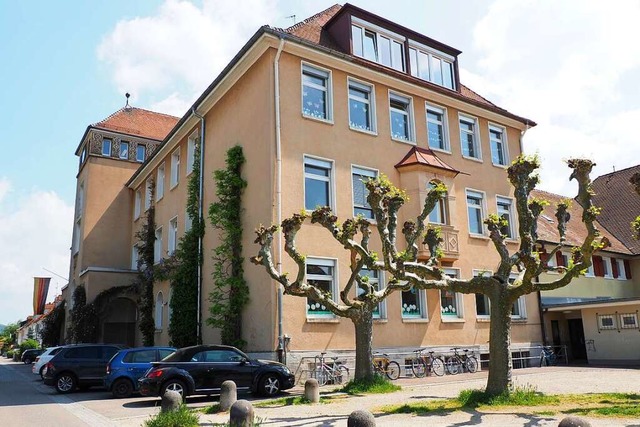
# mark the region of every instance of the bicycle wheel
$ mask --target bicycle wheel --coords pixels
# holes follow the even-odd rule
[[[445,365],[442,359],[440,358],[433,358],[431,361],[430,368],[431,366],[431,372],[432,372],[437,376],[443,376],[445,373]]]
[[[455,375],[459,373],[461,367],[456,357],[450,356],[445,359],[445,364],[447,372],[452,375]]]
[[[393,361],[390,361],[387,365],[385,371],[386,375],[389,379],[394,380],[398,379],[400,375],[400,366],[397,362]]]
[[[426,366],[423,360],[419,359],[413,359],[412,362],[412,371],[415,377],[419,378],[423,378],[426,374]]]
[[[344,384],[349,382],[349,370],[346,366],[340,365],[340,368],[335,370],[334,373],[335,383],[338,384]]]
[[[472,373],[476,372],[478,368],[478,364],[477,359],[473,356],[469,356],[465,361],[465,365],[468,372]]]
[[[314,372],[314,376],[315,378],[318,382],[319,386],[325,386],[327,383],[329,379],[329,374],[325,368],[321,368],[315,371]]]

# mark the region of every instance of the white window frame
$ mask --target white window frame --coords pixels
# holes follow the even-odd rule
[[[392,140],[415,145],[415,124],[413,110],[413,97],[404,94],[389,90],[388,93],[389,121],[389,127],[391,138]],[[400,114],[406,114],[408,123],[407,126],[408,137],[407,139],[400,137],[394,136],[393,131],[393,112],[396,112]],[[406,106],[406,111],[395,108],[391,105],[392,100],[398,102],[404,103]]]
[[[449,315],[445,314],[442,305],[442,289],[439,292],[439,304],[441,308],[440,315],[441,321],[445,323],[448,322],[464,320],[464,294],[458,292],[454,292],[454,298],[456,306],[455,309],[455,315]],[[456,268],[443,268],[443,272],[447,275],[451,277],[460,278],[460,269]]]
[[[377,135],[375,92],[375,85],[351,77],[347,77],[347,84],[348,109],[349,121],[349,126],[351,130]],[[362,128],[354,125],[351,119],[351,100],[353,99],[364,104],[368,105],[368,112],[370,127],[370,129]],[[351,94],[351,89],[352,87],[359,91],[366,92],[369,96],[369,100]]]
[[[119,148],[119,152],[118,154],[120,159],[128,160],[129,157],[130,143],[129,141],[121,141],[120,144]],[[123,156],[123,146],[126,146],[126,155]]]
[[[522,294],[514,303],[512,310],[511,318],[515,320],[523,320],[527,319],[526,302],[526,296]],[[518,275],[516,274],[511,274],[509,278],[509,282],[512,283],[517,279]],[[517,314],[513,314],[513,309],[517,307]]]
[[[195,150],[197,146],[198,131],[194,131],[189,137],[187,143],[187,155],[186,174],[187,176],[191,174],[194,170],[195,156]]]
[[[164,162],[158,167],[157,171],[156,182],[156,198],[158,201],[162,199],[164,195],[165,170],[165,164]]]
[[[510,163],[508,147],[507,132],[506,128],[502,126],[493,123],[489,123],[488,127],[489,131],[489,143],[491,154],[491,160],[493,165],[499,167],[506,168]],[[494,160],[494,150],[493,143],[492,132],[496,132],[501,134],[502,155],[505,163],[496,163]]]
[[[170,256],[174,254],[177,246],[178,238],[178,217],[176,214],[169,222],[168,248],[167,252]]]
[[[145,212],[150,208],[153,188],[152,182],[148,179],[145,184],[145,202],[144,209],[145,207]]]
[[[491,313],[491,306],[490,301],[487,295],[483,294],[474,293],[474,303],[475,307],[476,319],[489,320]],[[485,302],[488,312],[487,314],[478,314],[478,308],[476,298],[477,300],[477,295],[481,295]],[[481,277],[490,276],[494,273],[491,271],[480,269],[473,269],[472,271],[473,277],[483,276]]]
[[[146,159],[147,155],[147,146],[143,144],[137,144],[136,149],[136,161],[143,164]],[[140,155],[142,150],[142,159]]]
[[[413,40],[409,40],[409,51],[408,56],[411,67],[411,75],[421,79],[426,80],[439,86],[447,88],[452,90],[456,90],[455,61],[455,57],[424,45]],[[427,79],[419,75],[418,68],[419,70],[418,64],[420,61],[420,57],[419,53],[421,53],[427,57],[429,75]],[[443,62],[449,65],[451,74],[451,86],[446,85],[442,66]],[[436,80],[435,65],[434,67],[435,59],[440,60],[441,65],[440,72],[442,79],[442,83],[438,83]],[[415,55],[411,52],[415,50]],[[413,60],[414,56],[416,61]]]
[[[450,144],[447,114],[447,108],[428,103],[425,103],[425,113],[427,129],[427,143],[429,148],[434,150],[451,154],[451,148]],[[438,147],[432,145],[429,136],[429,124],[431,123],[438,124],[442,126],[442,138],[443,146],[442,148]],[[429,112],[441,115],[442,122],[435,121],[429,118]]]
[[[593,263],[593,259],[592,262],[590,266],[588,267],[586,272],[585,273],[585,277],[587,277],[591,278],[595,277],[595,273]]]
[[[313,211],[316,207],[309,209],[306,206],[306,178],[325,182],[328,182],[329,195],[328,196],[329,207],[337,214],[335,200],[335,165],[333,160],[308,155],[304,154],[303,157],[303,205],[308,212]],[[325,177],[305,172],[305,168],[306,164],[322,168],[329,169],[329,176]]]
[[[308,265],[316,265],[333,267],[333,274],[331,278],[331,285],[332,299],[336,302],[339,292],[337,278],[339,277],[338,270],[338,260],[334,258],[314,257],[307,257],[305,264],[305,280],[327,280],[326,276],[315,275],[306,273],[306,269]],[[334,319],[336,316],[332,313],[327,314],[323,313],[313,314],[315,313],[309,313],[308,298],[305,302],[305,311],[307,319]]]
[[[356,175],[373,178],[377,178],[378,174],[378,170],[357,165],[351,164],[351,176],[352,198],[352,205],[353,207],[352,212],[354,217],[357,217],[356,208],[365,210],[370,209],[372,214],[370,218],[365,216],[365,218],[371,220],[375,220],[372,209],[369,207],[361,205],[356,205],[355,196],[354,175]],[[366,192],[366,185],[365,190]]]
[[[443,225],[448,225],[450,221],[449,218],[448,193],[447,193],[444,198],[440,199],[436,204],[432,210],[427,217],[427,219],[430,224]],[[442,221],[432,221],[432,214],[439,211]],[[434,179],[427,184],[427,193],[431,190],[431,186],[437,184],[437,180]]]
[[[163,227],[161,226],[155,230],[154,253],[154,264],[158,264],[162,259],[163,241]]]
[[[471,236],[486,236],[486,227],[484,221],[486,218],[486,194],[482,191],[469,188],[465,188],[465,198],[466,210],[468,222],[468,231]],[[482,228],[482,233],[478,233],[471,230],[471,224],[469,212],[470,204],[469,206],[468,199],[471,195],[472,198],[480,198],[480,203],[479,207],[481,216],[480,225]],[[473,205],[475,210],[476,205]]]
[[[604,274],[604,278],[607,279],[613,279],[613,273],[612,266],[611,257],[606,256],[602,256],[603,264],[603,269],[605,270]]]
[[[402,296],[405,291],[399,291],[400,303],[400,307],[401,317],[403,322],[410,321],[429,321],[428,312],[426,289],[414,289],[417,293],[417,299],[419,303],[420,307],[420,313],[417,315],[412,314],[407,316],[404,312],[404,304]]]
[[[618,277],[615,279],[620,280],[627,280],[625,267],[624,266],[624,260],[620,258],[615,258],[616,263],[618,272]]]
[[[406,38],[403,36],[353,16],[351,20],[350,34],[353,46],[353,55],[402,72],[406,72],[407,68],[407,60],[408,52],[406,52],[405,45]],[[375,58],[368,58],[364,52],[364,37],[366,32],[375,34]],[[390,64],[384,64],[382,60],[381,45],[381,38],[388,39],[390,50],[388,51]],[[360,53],[356,48],[353,36],[354,26],[362,31],[360,38],[363,44],[360,47]],[[401,48],[401,53],[400,64],[395,63],[393,51],[394,42],[398,44]]]
[[[101,152],[102,156],[107,157],[111,157],[112,153],[113,138],[109,138],[103,137],[102,142]],[[107,142],[108,140],[108,144],[106,144]]]
[[[162,291],[159,291],[156,296],[154,315],[154,322],[156,331],[161,331],[163,326],[164,297]]]
[[[171,155],[171,161],[170,182],[170,189],[174,188],[179,184],[180,164],[180,148],[174,151]]]
[[[511,240],[516,240],[514,224],[515,226],[514,209],[514,201],[512,198],[504,196],[496,195],[496,209],[498,216],[502,217],[503,215],[507,216],[509,234],[506,237],[506,239]],[[508,205],[508,210],[505,211],[500,205]]]
[[[139,189],[135,191],[134,202],[134,220],[136,220],[140,217],[141,211],[142,198],[140,189]]]
[[[479,131],[479,123],[477,118],[466,114],[459,113],[458,118],[458,123],[460,138],[461,153],[463,158],[482,162],[482,156],[481,143]],[[463,132],[466,135],[473,134],[473,141],[474,149],[477,153],[477,156],[465,155],[464,152],[465,151],[464,144],[465,142],[462,137]],[[473,128],[473,133],[466,130],[464,131],[461,125],[463,121],[468,124],[472,124]]]
[[[599,332],[601,330],[616,330],[618,329],[616,316],[612,314],[610,316],[609,314],[603,315],[597,314],[598,328]],[[605,319],[609,319],[612,321],[612,325],[604,325],[603,320]]]
[[[384,271],[382,270],[377,270],[378,274],[378,278],[369,278],[369,283],[376,283],[376,289],[379,291],[385,288]],[[376,320],[383,320],[387,319],[386,303],[386,299],[379,303],[378,308],[378,314],[373,313],[373,318]],[[355,283],[355,289],[356,297],[364,292]],[[364,270],[369,270],[365,267],[363,267]]]
[[[329,69],[323,68],[313,64],[302,61],[301,64],[301,90],[300,94],[301,98],[301,113],[303,117],[329,123],[333,123],[332,86],[332,71]],[[319,78],[325,79],[326,83],[326,87],[322,87],[314,84],[308,84],[309,87],[320,90],[325,92],[325,113],[326,117],[319,117],[310,113],[305,113],[304,108],[305,103],[304,98],[305,85],[304,76],[305,72]]]
[[[619,313],[619,321],[620,329],[638,329],[638,318],[637,313]],[[625,318],[632,319],[633,319],[633,324],[625,324]]]
[[[137,245],[133,245],[132,248],[131,265],[131,269],[133,270],[137,270],[138,268],[139,254],[139,249]]]

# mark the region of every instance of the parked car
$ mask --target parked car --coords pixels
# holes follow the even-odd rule
[[[44,352],[44,349],[27,349],[22,353],[21,357],[21,361],[25,364],[31,364],[36,358],[38,356]]]
[[[138,380],[152,367],[151,362],[156,362],[162,360],[177,350],[172,347],[141,347],[121,350],[108,362],[106,370],[106,375],[104,378],[104,384],[107,390],[111,391],[115,398],[125,398],[130,396],[133,392],[138,391]]]
[[[193,394],[204,395],[218,394],[224,381],[231,380],[235,382],[238,391],[249,391],[267,396],[273,396],[284,390],[292,388],[296,379],[287,366],[277,362],[251,359],[245,354],[234,347],[217,345],[200,345],[180,349],[162,361],[152,363],[152,367],[140,381],[140,393],[145,396],[162,396],[166,390],[175,390],[185,397]]]
[[[32,366],[32,374],[39,375],[43,380],[44,376],[43,373],[46,368],[46,365],[61,348],[59,345],[55,347],[50,347],[45,350],[40,356],[36,357]]]
[[[59,393],[69,393],[78,388],[85,389],[94,386],[103,386],[106,367],[110,359],[120,350],[127,347],[115,344],[75,344],[62,347],[58,352],[46,365],[44,373],[44,384],[54,386]]]

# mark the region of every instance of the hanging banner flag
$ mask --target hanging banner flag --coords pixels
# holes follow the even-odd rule
[[[43,314],[44,312],[49,285],[51,278],[34,277],[34,290],[33,301],[34,315]]]

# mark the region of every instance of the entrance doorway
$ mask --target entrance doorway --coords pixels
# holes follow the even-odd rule
[[[587,356],[586,352],[584,331],[583,326],[582,319],[568,319],[568,323],[572,361],[585,362],[587,361]]]
[[[136,318],[137,304],[128,298],[120,297],[109,302],[105,311],[103,323],[102,336],[102,342],[113,344],[123,344],[134,348],[136,344]]]

